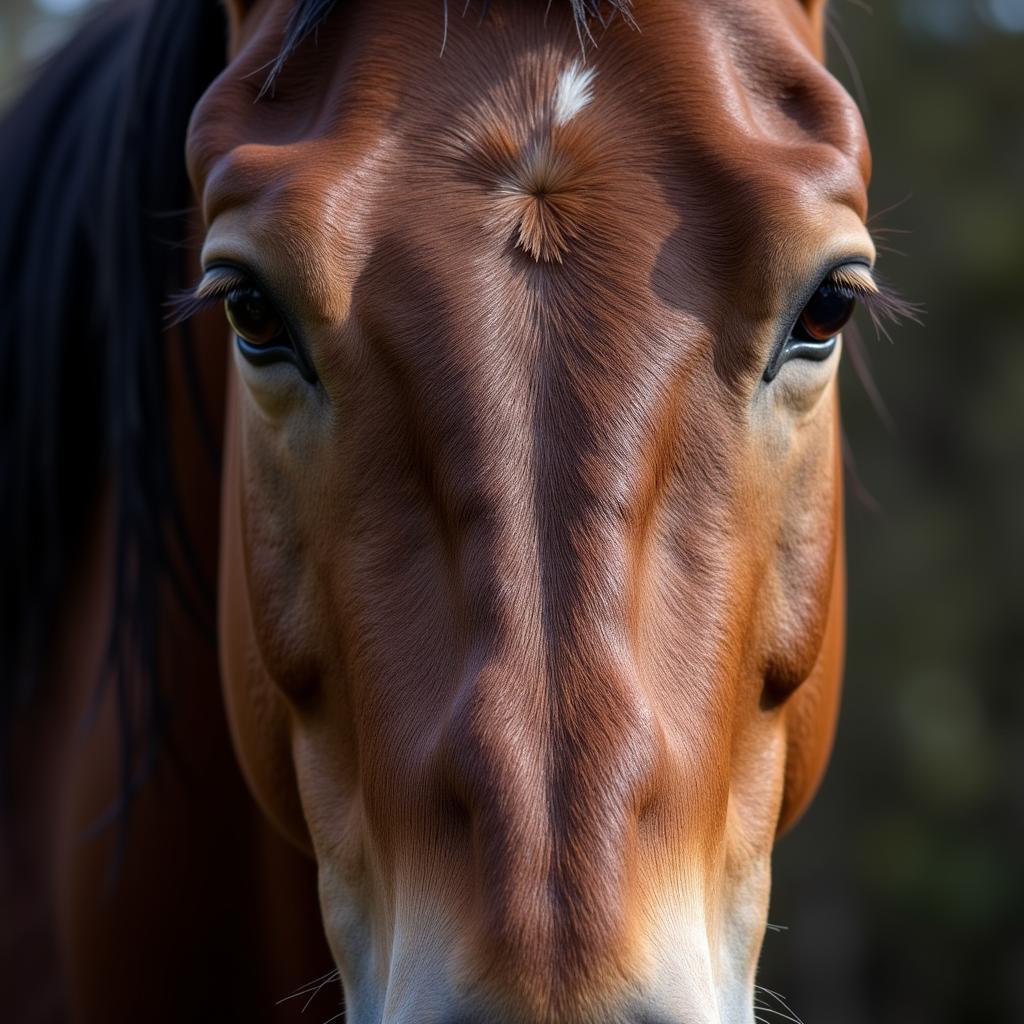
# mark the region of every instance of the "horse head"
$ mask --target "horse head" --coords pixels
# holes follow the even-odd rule
[[[873,294],[873,246],[864,225],[869,154],[855,105],[822,66],[822,5],[788,0],[650,0],[578,22],[570,5],[502,0],[480,20],[431,1],[342,4],[302,37],[294,0],[230,1],[232,59],[194,112],[187,156],[207,226],[199,298],[224,301],[234,337],[222,523],[220,623],[223,682],[238,755],[253,793],[280,830],[317,859],[324,924],[354,1022],[752,1022],[755,969],[766,923],[772,842],[806,806],[825,766],[837,704],[845,627],[837,375],[842,328],[858,296]],[[287,61],[276,60],[290,33],[298,44]]]

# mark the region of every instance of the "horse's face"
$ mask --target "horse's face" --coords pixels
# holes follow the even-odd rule
[[[636,4],[637,31],[617,19],[582,60],[567,5],[503,0],[480,25],[453,12],[441,57],[441,0],[344,5],[287,65],[273,92],[253,102],[291,4],[276,0],[234,12],[235,57],[196,111],[190,143],[190,167],[208,219],[206,292],[226,292],[237,332],[224,507],[221,625],[225,686],[241,763],[267,814],[318,859],[323,916],[355,1021],[750,1021],[754,968],[765,925],[772,840],[810,798],[830,744],[842,647],[842,558],[836,379],[838,346],[819,285],[832,270],[873,259],[863,222],[868,155],[855,107],[818,63],[820,14],[790,0],[673,0]]]

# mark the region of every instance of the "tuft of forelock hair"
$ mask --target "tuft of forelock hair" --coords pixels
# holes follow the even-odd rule
[[[268,73],[260,91],[261,96],[270,90],[289,59],[302,43],[320,28],[338,5],[339,0],[295,0],[286,22],[282,44],[278,53],[269,66]],[[594,23],[604,28],[616,15],[634,25],[632,12],[633,0],[567,0],[573,15],[582,47],[595,41],[592,29]],[[493,0],[483,0],[479,18],[485,18]],[[445,25],[447,25],[449,12],[449,0],[441,0]]]

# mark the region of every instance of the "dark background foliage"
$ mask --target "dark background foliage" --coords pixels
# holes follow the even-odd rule
[[[879,416],[845,360],[844,423],[858,473],[876,507],[848,495],[850,602],[846,687],[834,758],[821,791],[805,820],[777,847],[772,921],[788,929],[767,934],[761,982],[783,993],[805,1021],[952,1024],[1024,1022],[1024,0],[887,0],[867,11],[848,0],[833,0],[831,67],[861,100],[876,159],[872,201],[882,276],[924,307],[923,326],[898,326],[889,342],[864,325],[863,333],[891,424]],[[852,54],[856,73],[843,60],[842,43]]]
[[[876,0],[873,11],[861,0],[832,0],[830,64],[864,109],[876,157],[872,225],[882,250],[880,274],[908,298],[924,306],[924,325],[896,327],[890,341],[861,326],[888,417],[880,415],[846,361],[843,371],[844,424],[864,494],[849,494],[850,635],[844,704],[833,762],[816,804],[776,851],[773,904],[760,981],[780,993],[807,1024],[1010,1024],[1024,1020],[1024,0]],[[54,45],[89,0],[2,0],[0,7],[0,100],[15,91],[21,67]],[[769,1024],[785,1020],[776,1012],[760,1014]]]

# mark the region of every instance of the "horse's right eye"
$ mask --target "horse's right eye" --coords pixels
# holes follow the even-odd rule
[[[849,290],[827,281],[821,284],[802,312],[792,331],[792,338],[805,342],[821,344],[831,341],[843,328],[849,320],[856,305],[856,298]]]
[[[240,340],[258,349],[280,346],[290,348],[290,341],[282,320],[271,302],[257,286],[243,285],[233,289],[226,295],[225,308],[228,321]]]
[[[778,344],[763,375],[765,382],[771,382],[784,364],[792,360],[824,361],[836,350],[840,333],[854,312],[858,296],[877,294],[877,286],[873,282],[867,269],[856,263],[832,270],[810,296],[785,339]],[[867,282],[862,281],[866,274]]]

